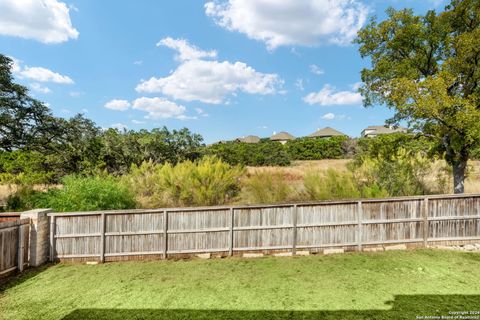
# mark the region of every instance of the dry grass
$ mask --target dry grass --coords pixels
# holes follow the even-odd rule
[[[293,187],[300,186],[306,173],[312,170],[325,172],[329,169],[332,169],[345,172],[348,171],[347,164],[353,160],[346,159],[341,159],[337,160],[327,160],[305,161],[294,161],[290,167],[247,167],[247,173],[254,173],[259,171],[266,172],[270,172],[284,175],[285,179],[291,183]],[[468,176],[465,182],[465,187],[466,193],[480,193],[480,161],[476,160],[473,160],[468,162],[469,168]],[[439,175],[444,177],[447,181],[447,186],[449,189],[452,184],[450,174],[444,168],[448,168],[444,160],[435,162],[433,167],[433,171],[429,179],[431,183],[435,183]]]
[[[340,159],[338,160],[299,161],[294,161],[291,166],[285,167],[247,167],[247,173],[251,174],[259,172],[264,172],[282,175],[285,181],[295,190],[301,191],[303,187],[303,180],[306,173],[313,170],[314,171],[326,172],[328,169],[332,169],[344,172],[348,170],[346,165],[352,160],[346,159]],[[469,172],[465,184],[466,193],[480,193],[480,161],[475,160],[469,161]],[[446,165],[444,161],[437,161],[434,165],[434,169],[430,177],[431,184],[435,182],[439,174],[444,176],[447,180],[447,185],[449,189],[452,184],[450,174],[445,171]],[[4,203],[9,196],[16,191],[17,186],[13,185],[0,185],[0,205]],[[39,185],[34,187],[37,190],[45,190],[47,186]]]

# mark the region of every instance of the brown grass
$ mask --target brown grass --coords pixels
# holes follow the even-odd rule
[[[340,171],[348,171],[347,164],[353,160],[346,159],[340,159],[336,160],[325,160],[303,161],[294,161],[290,167],[247,167],[247,173],[254,173],[260,171],[273,172],[283,174],[287,180],[291,182],[294,185],[301,185],[303,178],[308,171],[313,170],[324,171],[325,173],[328,169],[332,169]],[[472,160],[468,162],[469,169],[468,176],[465,182],[465,189],[466,193],[480,193],[480,160]],[[436,161],[433,167],[433,171],[429,179],[432,183],[436,182],[438,175],[442,175],[446,179],[448,189],[447,193],[451,193],[452,183],[450,174],[444,168],[448,168],[444,160]]]

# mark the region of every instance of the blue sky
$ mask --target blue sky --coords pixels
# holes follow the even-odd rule
[[[365,126],[382,124],[392,113],[384,107],[364,108],[356,89],[360,80],[360,70],[369,63],[359,57],[357,46],[349,43],[356,31],[374,14],[381,20],[388,5],[396,8],[411,7],[419,14],[429,9],[441,10],[446,3],[439,0],[424,1],[298,0],[276,1],[272,0],[164,1],[142,0],[135,1],[91,0],[62,1],[58,0],[0,0],[0,52],[15,59],[14,75],[17,81],[29,87],[34,96],[48,104],[56,115],[68,118],[81,112],[103,127],[125,127],[133,130],[166,126],[171,129],[186,127],[202,135],[207,143],[253,134],[268,137],[274,132],[287,131],[296,136],[307,135],[322,127],[333,127],[351,136],[358,136]]]

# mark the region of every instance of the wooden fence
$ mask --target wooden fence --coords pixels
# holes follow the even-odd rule
[[[26,265],[28,265],[29,230],[29,219],[19,219],[14,221],[9,221],[0,223],[0,276],[10,273],[16,270],[22,271]]]
[[[224,255],[232,255],[248,251],[270,252],[275,251],[319,250],[338,247],[348,250],[362,250],[362,247],[395,244],[412,244],[424,246],[449,241],[471,241],[480,240],[480,195],[462,195],[458,196],[439,196],[377,199],[255,206],[189,208],[58,213],[50,213],[50,260],[62,259],[93,258],[102,261],[135,258],[135,256],[156,255],[166,258],[170,255],[204,253],[216,253]]]

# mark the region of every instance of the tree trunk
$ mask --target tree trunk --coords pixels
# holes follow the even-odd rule
[[[460,194],[464,193],[464,185],[465,175],[467,164],[467,160],[456,160],[452,165],[453,171],[454,189],[454,193],[456,194]]]

